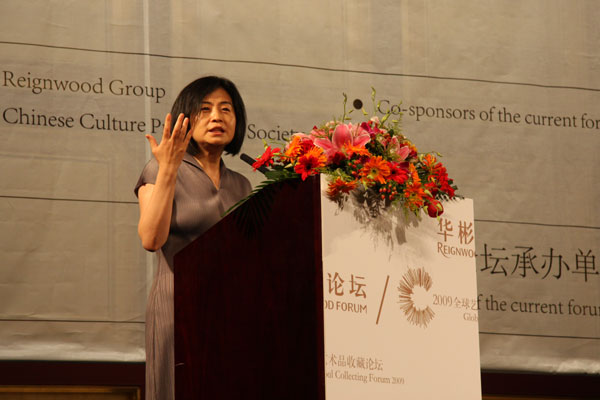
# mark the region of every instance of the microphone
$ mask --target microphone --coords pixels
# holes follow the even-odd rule
[[[247,163],[252,166],[256,160],[244,153],[243,152],[240,156],[241,159]],[[257,168],[257,170],[264,174],[268,171],[266,167],[264,166],[260,166],[262,167]]]

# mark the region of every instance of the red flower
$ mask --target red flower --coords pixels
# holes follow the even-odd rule
[[[430,217],[434,218],[439,216],[443,214],[444,210],[442,205],[438,200],[431,198],[427,198],[427,212]]]
[[[280,152],[279,148],[272,149],[269,145],[265,150],[265,152],[259,157],[256,160],[252,165],[254,172],[258,169],[263,166],[267,166],[267,167],[272,165],[274,161],[272,157],[275,153],[276,154]]]
[[[337,165],[343,162],[346,158],[345,154],[340,152],[337,152],[332,156],[330,161],[331,165]]]
[[[436,183],[437,188],[442,191],[448,194],[450,198],[454,197],[455,191],[451,184],[452,184],[452,180],[448,176],[446,168],[441,163],[437,163],[433,168],[433,173],[429,180]]]
[[[390,172],[389,179],[393,180],[397,183],[401,185],[402,184],[408,179],[408,171],[399,164],[397,163],[389,163],[390,167]]]
[[[360,125],[361,128],[368,132],[371,138],[374,138],[379,134],[383,132],[379,127],[379,124],[376,122],[371,120],[367,122],[362,122]]]
[[[326,165],[327,158],[322,149],[318,147],[313,147],[304,154],[305,155],[300,156],[294,168],[295,172],[301,175],[302,180],[304,180],[311,175],[315,175],[319,173],[319,169]]]
[[[439,190],[436,183],[434,183],[431,177],[429,182],[428,182],[424,185],[426,189],[430,192],[431,196],[434,197],[436,196]]]
[[[336,179],[328,184],[327,195],[329,199],[334,200],[338,198],[342,194],[347,194],[356,188],[356,180],[350,181],[351,182],[344,181],[341,177],[337,177]]]

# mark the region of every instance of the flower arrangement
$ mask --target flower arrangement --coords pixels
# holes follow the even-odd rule
[[[344,93],[344,113],[342,117],[313,128],[308,134],[296,133],[279,148],[273,148],[265,142],[265,152],[253,163],[253,168],[263,171],[271,183],[287,179],[300,178],[304,181],[308,176],[323,174],[327,175],[328,184],[326,192],[328,198],[343,207],[350,196],[360,205],[367,208],[371,216],[376,216],[383,210],[396,207],[420,217],[421,210],[425,210],[430,217],[437,217],[443,213],[442,201],[454,198],[457,188],[443,164],[438,161],[439,153],[418,153],[417,149],[400,131],[400,118],[392,119],[389,112],[380,118],[376,115],[371,117],[362,109],[366,120],[357,124],[351,122],[350,112],[346,112],[347,97]],[[372,95],[375,115],[380,108],[373,90]]]

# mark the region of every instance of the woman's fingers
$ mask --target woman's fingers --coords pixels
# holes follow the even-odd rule
[[[182,130],[184,135],[184,141],[186,144],[189,143],[190,137],[192,136],[191,132],[192,131],[188,132],[189,118],[186,117],[183,122],[182,126]]]
[[[155,138],[149,134],[145,135],[145,136],[149,143],[152,151],[157,147],[158,147],[158,144]]]
[[[182,133],[182,126],[185,119],[186,119],[183,113],[181,113],[177,118],[176,122],[173,128],[173,131],[171,135],[173,138],[178,137],[183,137],[185,134],[185,129]]]
[[[150,135],[145,135],[150,145],[153,154],[158,161],[170,163],[172,161],[180,162],[187,147],[191,136],[186,134],[190,120],[182,114],[179,114],[171,132],[172,115],[168,113],[165,119],[165,123],[162,140],[158,143],[156,139]]]
[[[170,113],[168,113],[165,118],[163,132],[163,140],[168,139],[171,135],[171,120],[172,118]]]

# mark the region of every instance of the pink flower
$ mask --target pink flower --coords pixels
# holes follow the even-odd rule
[[[323,149],[329,160],[331,160],[338,153],[343,153],[343,149],[346,144],[355,147],[364,147],[365,145],[370,139],[369,133],[359,126],[350,124],[340,124],[336,126],[331,139],[323,137],[315,138],[313,143],[317,146]]]
[[[295,137],[299,137],[301,141],[305,142],[308,141],[313,142],[314,138],[312,134],[306,134],[301,132],[297,132],[292,135],[292,139]],[[289,143],[288,144],[289,146]]]
[[[397,138],[393,137],[390,141],[388,145],[388,149],[389,149],[399,157],[395,160],[398,161],[403,161],[409,156],[410,152],[410,148],[407,146],[403,146],[399,143]]]
[[[316,126],[314,126],[309,136],[310,136],[312,140],[320,138],[327,138],[328,136],[326,132],[320,129]]]

